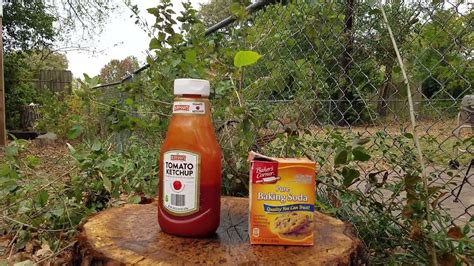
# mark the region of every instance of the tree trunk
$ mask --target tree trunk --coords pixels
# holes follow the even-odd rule
[[[348,94],[348,90],[351,82],[349,74],[350,69],[353,60],[352,57],[354,37],[353,31],[354,19],[354,14],[355,0],[346,0],[345,9],[345,19],[343,31],[343,36],[345,39],[344,51],[342,53],[340,60],[340,66],[342,70],[339,80],[339,88],[337,100],[336,117],[339,124],[347,124],[345,117],[348,107],[347,103],[351,98]]]
[[[21,129],[25,131],[31,131],[33,128],[36,121],[40,118],[39,105],[37,104],[32,104],[28,105],[24,105],[20,106],[20,115]]]
[[[248,210],[249,203],[247,198],[222,197],[221,223],[218,231],[213,235],[207,238],[189,238],[177,237],[161,232],[157,220],[157,204],[129,205],[105,210],[89,218],[82,228],[78,248],[79,256],[82,260],[75,263],[83,265],[191,265],[200,264],[213,265],[217,264],[232,265],[297,265],[363,265],[367,263],[367,255],[361,241],[355,237],[351,225],[329,216],[315,211],[314,246],[303,247],[299,246],[250,245],[248,231]]]
[[[392,68],[393,68],[392,64],[388,64],[385,68],[384,78],[384,82],[380,90],[379,91],[379,95],[377,105],[377,110],[379,115],[383,117],[387,115],[388,104],[386,101],[389,97],[392,90],[391,91],[392,85]]]

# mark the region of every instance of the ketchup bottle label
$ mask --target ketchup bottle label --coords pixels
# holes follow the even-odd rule
[[[172,150],[164,153],[163,164],[163,206],[168,212],[178,216],[188,215],[198,211],[199,209],[199,172],[200,158],[199,154],[180,150]]]
[[[175,101],[173,104],[173,114],[205,114],[206,112],[205,104],[204,102],[192,101]]]

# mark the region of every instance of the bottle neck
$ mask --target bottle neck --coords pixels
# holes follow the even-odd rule
[[[175,98],[196,98],[196,99],[200,98],[204,99],[208,99],[208,96],[205,96],[197,94],[184,94],[182,95],[175,95]]]

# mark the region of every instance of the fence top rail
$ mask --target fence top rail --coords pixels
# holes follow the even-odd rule
[[[95,89],[116,86],[124,83],[134,79],[135,75],[139,74],[150,67],[149,62],[134,71],[119,81],[103,84],[98,85],[92,88]],[[234,16],[229,16],[221,21],[206,29],[204,35],[207,36],[214,33],[223,28],[224,28],[237,20]],[[270,4],[273,4],[279,1],[276,0],[260,0],[246,7],[246,10],[251,13],[255,12]],[[152,59],[155,60],[157,59]]]
[[[301,102],[328,102],[332,103],[341,102],[359,102],[361,101],[373,103],[380,102],[406,102],[406,99],[385,99],[381,100],[369,99],[371,100],[363,99],[355,99],[351,100],[339,99],[329,99],[309,98],[304,99],[271,99],[261,100],[263,99],[255,100],[247,100],[247,102],[254,103],[268,102],[277,103]],[[430,99],[412,100],[416,103],[433,102],[458,102],[462,101],[462,98],[450,98],[448,99]]]

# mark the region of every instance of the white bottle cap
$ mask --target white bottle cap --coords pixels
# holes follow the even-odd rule
[[[208,97],[210,93],[210,84],[208,80],[196,79],[175,79],[174,82],[174,95],[178,96],[187,95],[199,95],[203,96]]]

